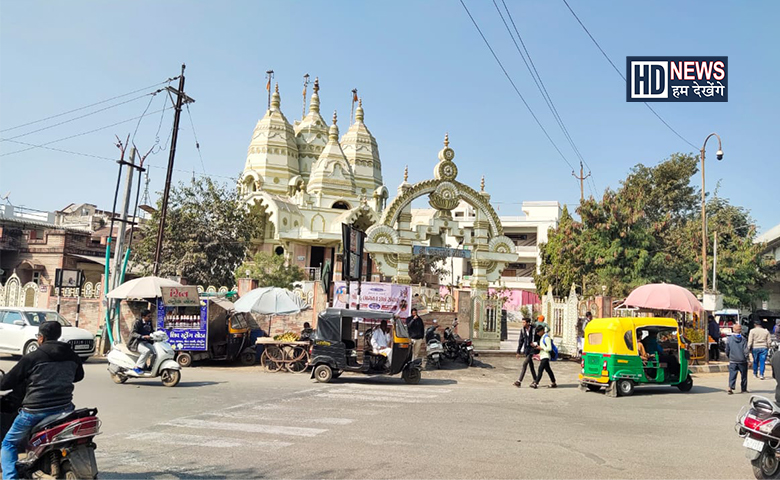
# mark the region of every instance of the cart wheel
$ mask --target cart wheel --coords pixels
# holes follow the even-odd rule
[[[240,356],[240,363],[245,366],[251,366],[255,364],[256,360],[256,351],[243,351]]]
[[[625,379],[617,380],[617,391],[620,396],[630,396],[634,393],[635,387],[634,382],[631,380]]]
[[[682,382],[676,385],[679,390],[683,392],[687,392],[691,390],[693,385],[693,381],[690,375],[691,374],[689,374],[685,381]]]
[[[193,360],[191,355],[187,352],[179,352],[176,358],[177,361],[181,367],[188,367],[192,366],[192,364]]]
[[[306,371],[308,364],[308,353],[305,348],[296,346],[290,350],[288,349],[286,353],[287,357],[285,365],[287,370],[292,373],[300,373]]]
[[[269,348],[266,348],[263,352],[260,359],[261,363],[267,372],[277,372],[284,366],[283,359],[281,355],[281,350]]]
[[[314,372],[314,376],[318,382],[322,383],[326,383],[330,382],[333,376],[333,372],[330,366],[324,364],[320,364],[315,368]]]

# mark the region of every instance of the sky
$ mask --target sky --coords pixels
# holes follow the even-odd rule
[[[449,135],[461,181],[478,188],[482,174],[500,215],[522,215],[522,201],[556,200],[575,209],[579,201],[579,183],[570,173],[579,161],[537,89],[491,1],[464,0],[517,87],[566,159],[561,157],[529,113],[485,45],[459,0],[417,1],[116,1],[4,1],[0,2],[0,184],[0,195],[14,205],[43,210],[58,210],[72,203],[91,203],[110,210],[117,176],[115,134],[124,140],[129,133],[147,158],[151,201],[163,188],[173,110],[158,111],[171,103],[162,95],[137,97],[153,91],[187,64],[185,91],[196,101],[182,114],[173,181],[188,181],[194,173],[230,183],[243,169],[252,130],[266,110],[265,71],[274,70],[282,98],[282,110],[290,122],[301,118],[303,74],[319,77],[323,117],[337,109],[342,135],[348,126],[353,87],[363,99],[365,122],[379,143],[385,185],[394,193],[408,164],[410,182],[431,179],[445,132]],[[729,101],[725,103],[654,103],[653,108],[692,146],[672,132],[641,103],[626,103],[624,84],[561,0],[505,1],[542,80],[591,174],[584,192],[586,196],[617,188],[634,164],[654,165],[676,152],[697,153],[708,133],[717,132],[723,140],[724,161],[715,160],[716,142],[707,144],[706,188],[750,210],[761,232],[780,223],[777,181],[780,176],[778,79],[780,75],[780,2],[678,1],[637,2],[568,0],[570,5],[619,69],[625,69],[625,56],[729,56]],[[15,127],[138,90],[138,93],[20,128]],[[10,140],[57,149],[32,148]]]

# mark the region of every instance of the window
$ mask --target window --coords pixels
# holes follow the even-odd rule
[[[64,317],[55,312],[47,311],[29,312],[24,312],[24,313],[30,326],[38,326],[42,323],[46,321],[55,321],[59,322],[63,326],[71,326]]]
[[[343,201],[338,201],[333,204],[331,208],[335,209],[346,210],[350,210],[350,205]]]
[[[629,330],[625,333],[624,338],[625,343],[628,349],[633,351],[634,347],[633,336],[633,332]]]
[[[461,212],[455,212],[455,215],[453,215],[457,218],[463,218],[464,216],[464,212],[460,211]]]
[[[277,246],[274,251],[275,254],[278,255],[283,255],[285,251],[283,247],[281,246]]]
[[[526,234],[522,234],[518,236],[519,241],[520,240],[526,240],[528,239],[528,235]]]
[[[588,336],[588,343],[591,345],[600,345],[602,342],[602,333],[590,333]]]
[[[20,312],[14,311],[7,311],[5,312],[0,312],[0,313],[4,313],[2,323],[13,325],[15,321],[25,321]]]
[[[36,284],[40,285],[41,279],[41,272],[39,271],[33,271],[32,276],[32,282]]]

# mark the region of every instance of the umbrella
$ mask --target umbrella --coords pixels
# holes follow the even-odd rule
[[[234,303],[236,312],[249,312],[266,315],[285,315],[297,313],[306,307],[305,303],[300,297],[288,290],[276,287],[263,287],[248,292]]]
[[[695,312],[701,314],[704,310],[703,306],[695,296],[685,288],[671,284],[659,283],[661,284],[648,284],[637,288],[631,292],[624,302],[624,306],[646,309],[669,310],[684,312]]]
[[[127,281],[107,294],[107,298],[118,299],[140,299],[157,298],[162,296],[161,287],[182,287],[183,285],[176,281],[154,276],[149,276]]]

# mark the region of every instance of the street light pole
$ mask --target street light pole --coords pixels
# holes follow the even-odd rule
[[[705,140],[700,152],[701,162],[702,186],[701,215],[702,213],[702,283],[703,287],[702,296],[703,299],[707,289],[707,250],[706,227],[706,207],[705,200],[706,196],[705,185],[705,150],[707,142],[711,137],[715,136],[718,140],[718,150],[715,157],[719,160],[723,159],[723,153],[721,145],[721,139],[717,133],[711,133]]]

